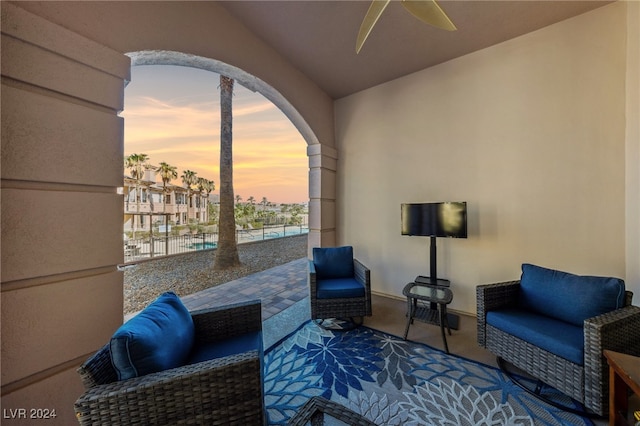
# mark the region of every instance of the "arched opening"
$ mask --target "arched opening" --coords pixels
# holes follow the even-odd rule
[[[279,92],[262,80],[238,68],[217,60],[179,52],[154,50],[126,53],[131,59],[132,66],[143,65],[176,65],[197,68],[210,71],[230,77],[246,88],[261,94],[279,108],[291,121],[298,130],[308,145],[319,144],[318,140],[311,128],[294,107]]]
[[[308,253],[312,252],[310,247],[332,245],[336,243],[335,228],[335,192],[337,149],[322,143],[309,124],[295,107],[277,90],[271,85],[239,68],[217,60],[200,56],[173,51],[159,50],[147,50],[127,53],[132,65],[174,65],[198,68],[215,72],[232,78],[247,89],[258,92],[280,109],[296,128],[307,143],[307,153],[309,160],[309,232]]]
[[[320,156],[323,152],[318,139],[307,122],[286,98],[270,85],[258,78],[238,68],[214,59],[172,51],[149,50],[136,52],[126,53],[131,59],[131,67],[146,65],[169,65],[193,68],[227,76],[237,81],[243,88],[260,94],[278,108],[289,120],[298,131],[307,144],[307,155],[309,159],[308,188],[307,197],[310,201],[320,198],[318,194],[321,187],[321,173],[315,172],[321,165],[321,160],[314,160],[314,156]],[[319,224],[320,209],[317,203],[309,202],[309,219],[307,224],[311,232],[311,221]],[[315,230],[319,230],[319,225],[314,225]]]
[[[177,206],[178,196],[187,190],[181,187],[180,176],[184,170],[184,164],[180,164],[176,156],[164,157],[160,154],[164,149],[160,148],[154,155],[154,150],[150,148],[141,148],[139,153],[150,154],[148,164],[157,166],[159,162],[168,161],[180,167],[176,170],[179,176],[173,180],[178,185],[173,185],[171,190],[168,185],[166,194],[161,182],[156,180],[153,170],[145,172],[147,188],[142,188],[140,200],[147,194],[146,204],[150,204],[151,212],[146,216],[142,213],[135,213],[137,188],[132,199],[128,194],[127,188],[125,188],[125,203],[133,204],[132,210],[125,207],[125,221],[130,216],[135,220],[144,219],[145,223],[139,224],[137,228],[144,237],[136,239],[131,237],[131,230],[125,226],[125,237],[127,241],[125,248],[125,263],[136,263],[144,259],[181,253],[185,251],[176,250],[176,240],[179,246],[183,247],[204,246],[200,248],[215,248],[216,238],[217,233],[211,223],[204,223],[198,222],[199,228],[204,225],[205,230],[183,234],[169,234],[177,228],[183,228],[191,220],[199,221],[197,208],[176,210],[176,208],[188,207],[189,201],[184,205]],[[267,105],[271,102],[271,111],[279,116],[279,123],[286,123],[289,135],[296,134],[295,139],[290,137],[296,144],[298,171],[295,175],[295,179],[301,182],[309,183],[308,180],[316,176],[309,173],[309,163],[306,167],[306,171],[298,167],[305,167],[303,158],[298,157],[302,155],[308,158],[306,146],[302,145],[302,139],[308,144],[316,140],[308,125],[286,99],[270,86],[261,80],[251,76],[241,70],[218,61],[175,52],[145,52],[128,54],[132,59],[132,67],[153,65],[161,67],[145,67],[152,69],[160,70],[164,68],[169,70],[173,69],[174,73],[167,71],[170,77],[165,79],[163,85],[170,84],[177,81],[186,72],[192,80],[196,80],[198,75],[208,75],[205,83],[201,85],[199,96],[211,97],[211,101],[207,101],[207,114],[214,118],[218,117],[216,88],[218,84],[217,75],[223,74],[237,80],[238,100],[242,99],[245,95],[257,99],[262,99],[262,104]],[[278,238],[284,236],[291,236],[308,232],[309,222],[306,217],[306,209],[302,213],[301,223],[298,230],[289,223],[279,221],[280,215],[276,218],[276,223],[253,224],[249,223],[249,231],[242,221],[239,225],[236,217],[236,225],[244,227],[238,234],[238,243],[251,242],[273,238],[276,233]],[[179,147],[181,139],[181,131],[164,133],[161,129],[169,129],[163,126],[171,119],[170,114],[180,115],[178,108],[166,108],[165,123],[156,123],[156,126],[147,126],[150,132],[159,135],[165,133],[173,140],[173,144],[176,151],[180,151]],[[210,135],[206,138],[207,150],[217,151],[218,146],[217,139],[217,131],[220,125],[213,121],[207,124],[212,131]],[[125,315],[137,311],[136,306],[130,306],[128,294],[128,283],[134,270],[130,269],[125,275]],[[248,197],[259,196],[255,201],[258,206],[257,210],[264,210],[266,206],[260,206],[260,200],[266,199],[263,193],[238,192],[238,188],[235,184],[236,188],[236,196],[243,195],[243,202]],[[150,225],[152,220],[157,220],[158,216],[166,220],[166,226],[161,226],[170,233],[165,237],[157,234],[158,227]],[[304,198],[297,196],[295,200],[281,201],[293,207],[298,201],[308,205],[310,183],[302,194]],[[234,118],[234,132],[238,131],[241,139],[234,139],[234,144],[242,139],[242,116]],[[206,171],[193,168],[198,172],[198,176],[215,179],[218,186],[217,170],[214,175],[206,176]],[[217,152],[209,158],[211,168],[217,169]],[[133,118],[127,117],[128,108],[127,106],[122,115],[126,118],[125,128],[129,126]],[[148,140],[142,146],[150,147],[163,142],[159,139],[155,141]],[[166,106],[174,104],[169,98],[157,101]],[[125,157],[134,152],[127,148],[129,136],[125,140]],[[277,139],[275,138],[261,145],[266,146],[270,145],[275,146]],[[153,211],[160,211],[167,214],[166,219],[161,215],[153,216]],[[149,202],[149,198],[157,194],[159,198],[154,202]],[[132,69],[136,84],[142,76],[135,76],[136,70]],[[176,125],[188,132],[182,123],[178,121]],[[185,193],[182,198],[190,199],[194,196]],[[174,88],[172,92],[183,94],[178,88]],[[299,252],[300,244],[295,242],[296,252]],[[149,238],[150,229],[154,229],[153,233],[154,237]],[[134,188],[134,183],[128,182],[129,189]],[[195,121],[189,120],[190,126],[197,125]],[[238,170],[234,175],[236,179],[242,170]],[[143,247],[132,252],[129,246],[136,248]],[[202,290],[195,285],[194,292]],[[184,96],[189,96],[189,92],[185,89]],[[150,206],[144,206],[143,210],[148,211]],[[207,214],[203,214],[199,217],[209,218]],[[153,74],[146,74],[150,81]],[[234,147],[234,156],[239,153]],[[181,289],[183,294],[188,294],[185,289]],[[136,295],[134,299],[140,299],[141,295]],[[149,96],[153,96],[152,91],[148,91]],[[125,187],[127,187],[127,179],[125,175]],[[160,288],[164,283],[156,283]],[[165,247],[163,239],[168,242]],[[286,258],[282,253],[279,257]],[[125,90],[125,97],[129,96]],[[134,215],[127,215],[133,211]],[[130,254],[138,254],[133,256],[127,256]],[[179,210],[179,219],[176,214]],[[295,123],[291,118],[297,119]],[[195,211],[195,219],[189,219],[194,216]],[[240,119],[237,123],[235,118]],[[238,123],[241,127],[236,127]],[[280,204],[276,207],[280,209]],[[133,150],[138,153],[137,149]],[[241,103],[237,105],[241,107]]]

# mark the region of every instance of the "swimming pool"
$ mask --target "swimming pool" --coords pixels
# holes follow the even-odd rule
[[[205,242],[203,243],[195,243],[188,245],[188,249],[193,249],[200,250],[217,248],[217,243],[213,242]]]

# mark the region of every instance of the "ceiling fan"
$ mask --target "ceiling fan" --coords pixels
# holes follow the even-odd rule
[[[411,14],[422,21],[435,27],[450,31],[456,31],[456,27],[446,14],[434,0],[402,0],[401,3]],[[356,53],[359,53],[368,36],[384,11],[392,0],[373,0],[362,23],[357,37],[356,46]]]

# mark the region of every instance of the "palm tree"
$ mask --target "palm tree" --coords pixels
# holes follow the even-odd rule
[[[233,170],[232,139],[232,101],[234,80],[220,74],[220,99],[221,121],[220,144],[220,204],[218,249],[216,251],[214,266],[214,270],[222,270],[240,265],[237,248],[234,209]]]
[[[124,158],[124,166],[130,170],[131,176],[136,181],[135,188],[136,213],[140,213],[140,203],[141,199],[140,188],[140,184],[144,175],[144,172],[149,166],[147,162],[148,158],[149,158],[147,154],[136,154],[134,153]],[[138,217],[136,216],[133,220],[132,238],[135,239],[136,235]]]
[[[168,192],[166,187],[168,183],[172,181],[173,179],[177,179],[178,175],[177,168],[168,164],[165,162],[161,162],[159,166],[155,169],[160,174],[163,184],[163,213],[166,213],[166,196]]]
[[[201,220],[203,216],[204,204],[204,199],[203,195],[205,192],[209,181],[202,177],[198,177],[197,180],[196,185],[199,191],[200,211],[200,218]]]
[[[302,219],[299,215],[301,214],[303,210],[303,206],[298,204],[294,204],[291,208],[291,216],[290,220],[291,224],[297,225],[301,225]]]
[[[189,170],[184,170],[181,176],[182,181],[185,186],[187,190],[187,219],[186,223],[189,224],[190,222],[189,207],[191,203],[191,197],[192,187],[197,181],[197,173],[193,171]]]
[[[210,193],[214,190],[215,190],[215,185],[214,181],[210,180],[205,180],[205,182],[204,189],[207,195],[206,200],[206,208],[208,212],[208,210]]]

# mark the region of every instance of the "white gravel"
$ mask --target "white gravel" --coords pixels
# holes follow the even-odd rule
[[[181,297],[190,294],[307,256],[307,234],[237,245],[241,263],[240,267],[222,271],[214,271],[213,267],[216,250],[208,250],[179,255],[142,262],[131,268],[127,268],[124,272],[124,315],[139,311],[164,292],[172,291]]]

